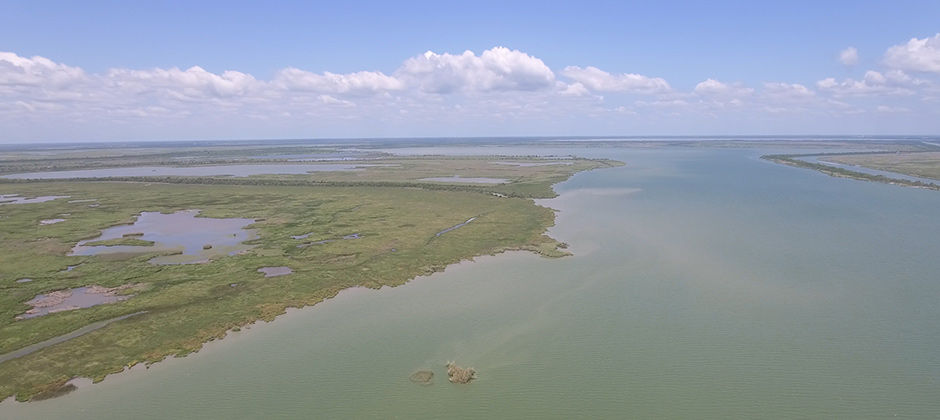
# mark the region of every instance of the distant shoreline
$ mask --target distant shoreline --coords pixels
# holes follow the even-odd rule
[[[940,186],[935,183],[928,183],[924,182],[893,178],[881,175],[873,175],[842,168],[816,163],[808,162],[797,158],[808,156],[819,156],[817,155],[763,155],[761,159],[784,165],[801,168],[814,170],[833,177],[853,179],[863,181],[868,181],[914,188],[922,188],[940,191]]]

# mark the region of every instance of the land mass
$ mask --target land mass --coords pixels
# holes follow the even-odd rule
[[[87,377],[96,381],[140,363],[148,364],[198,351],[205,342],[221,338],[259,320],[270,321],[290,308],[314,305],[346,288],[395,286],[468,258],[511,250],[528,250],[550,258],[566,255],[562,244],[544,234],[554,222],[554,212],[531,199],[555,196],[551,186],[580,171],[618,166],[619,162],[564,157],[564,164],[542,165],[558,161],[529,157],[408,158],[386,157],[376,166],[358,171],[296,175],[265,175],[241,178],[221,177],[140,177],[73,180],[28,180],[0,179],[0,194],[71,197],[32,204],[16,204],[0,207],[0,356],[68,335],[90,325],[120,318],[104,326],[0,363],[0,400],[13,396],[19,401],[58,395],[72,378]],[[149,262],[153,254],[114,254],[68,256],[69,250],[83,239],[94,238],[109,227],[131,223],[142,211],[169,213],[199,208],[201,217],[254,219],[259,238],[249,241],[252,250],[198,264],[157,265]],[[92,285],[111,288],[137,284],[133,296],[119,302],[16,320],[30,307],[25,303],[39,294]],[[111,160],[150,164],[193,151],[161,151],[155,155],[135,149],[123,156],[118,149],[98,152],[83,150],[81,156],[55,156],[53,161],[8,157],[5,169],[96,168]],[[464,178],[482,177],[509,180],[496,185],[422,183],[419,179],[455,175]],[[144,245],[149,243],[131,235],[86,245]],[[255,151],[225,149],[203,153],[205,161],[223,155],[254,155]],[[289,267],[292,275],[267,278],[257,270],[263,267]],[[37,221],[61,216],[64,222],[42,226]],[[304,241],[293,238],[316,234]]]
[[[860,156],[879,156],[883,153],[861,155],[857,154],[843,155],[807,155],[803,154],[785,155],[764,155],[761,159],[789,166],[814,170],[830,176],[895,185],[936,190],[940,190],[938,183],[898,178],[882,175],[871,174],[825,164],[806,161],[800,158],[825,156],[825,158],[836,162],[840,162],[848,158],[856,158]],[[863,165],[872,169],[877,169],[891,172],[904,173],[899,171],[881,168],[891,168],[890,166],[874,167]],[[933,167],[940,168],[940,160],[933,161]]]

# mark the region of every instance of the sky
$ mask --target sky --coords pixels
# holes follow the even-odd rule
[[[940,1],[684,1],[630,2],[626,1],[532,2],[353,1],[331,2],[281,1],[40,1],[0,0],[0,143],[311,138],[521,136],[785,135],[940,135]]]

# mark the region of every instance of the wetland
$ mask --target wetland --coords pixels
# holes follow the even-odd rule
[[[117,156],[108,160],[88,160],[92,170],[121,171],[122,178],[1,179],[0,188],[4,201],[21,203],[0,209],[0,227],[4,233],[0,258],[0,279],[6,280],[0,302],[0,353],[11,354],[57,339],[53,344],[4,362],[0,374],[0,396],[22,400],[54,394],[64,384],[62,379],[89,378],[96,382],[136,364],[154,364],[170,356],[184,356],[257,321],[270,321],[288,308],[314,305],[348,288],[394,286],[468,258],[518,249],[549,257],[560,256],[557,242],[543,234],[555,216],[525,196],[552,196],[551,185],[580,171],[619,165],[611,160],[580,159],[570,165],[518,167],[491,164],[482,158],[401,158],[352,171],[341,170],[318,184],[307,184],[309,164],[302,173],[284,173],[280,170],[291,165],[273,164],[260,173],[240,173],[245,180],[226,184],[200,173],[172,177],[136,176],[133,167],[99,168],[124,158]],[[441,187],[415,180],[443,173],[470,178],[498,176],[508,182],[499,186],[503,199],[477,187],[457,185]],[[54,166],[32,156],[22,161],[0,161],[0,169]],[[433,242],[435,234],[473,217],[478,222]],[[54,157],[79,172],[83,158]],[[85,334],[69,335],[108,320],[116,320]],[[66,214],[67,223],[39,224]],[[146,163],[146,153],[134,153],[133,163]]]

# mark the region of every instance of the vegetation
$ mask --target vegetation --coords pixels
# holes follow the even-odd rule
[[[133,237],[123,237],[119,238],[89,242],[84,243],[85,246],[153,246],[155,242],[140,239]]]
[[[449,379],[449,381],[453,383],[464,384],[468,383],[474,379],[476,379],[474,368],[464,368],[457,365],[452,361],[448,361],[445,365]]]
[[[923,152],[919,153],[885,153],[861,155],[857,154],[827,157],[826,160],[838,163],[863,167],[908,175],[910,176],[940,180],[940,152]]]
[[[892,178],[881,175],[876,175],[868,174],[834,166],[810,162],[798,158],[808,156],[819,156],[817,155],[765,155],[760,158],[763,159],[786,165],[815,170],[834,177],[839,177],[867,181],[878,182],[895,185],[940,190],[940,185],[919,181]]]
[[[48,195],[70,196],[50,202],[0,206],[0,355],[72,332],[88,325],[135,313],[91,332],[0,364],[0,400],[14,394],[20,401],[68,392],[67,380],[86,376],[96,381],[138,363],[155,363],[168,356],[182,356],[200,349],[202,345],[259,320],[271,320],[288,308],[313,305],[353,286],[375,287],[400,285],[417,276],[427,275],[466,258],[512,250],[529,250],[545,256],[565,255],[558,242],[544,235],[554,218],[553,211],[536,205],[529,197],[553,197],[551,185],[581,170],[613,166],[619,162],[571,159],[572,164],[522,167],[492,164],[493,158],[397,158],[382,166],[356,172],[238,178],[226,177],[183,177],[37,181],[2,180],[0,193],[32,197]],[[206,264],[156,265],[147,262],[158,253],[66,256],[78,241],[96,238],[107,227],[131,223],[143,211],[172,212],[200,208],[200,217],[234,217],[255,219],[261,237],[251,242],[255,247],[245,254],[220,257]],[[125,301],[15,321],[29,306],[24,303],[38,294],[82,286],[116,287],[134,283],[133,296]],[[512,179],[505,185],[472,185],[420,182],[418,178],[453,175]],[[289,266],[295,274],[272,281],[258,271],[258,267]],[[358,235],[356,240],[336,240],[302,248],[292,236],[316,232],[309,242]],[[139,245],[144,241],[131,235],[88,245]],[[38,221],[69,213],[66,222],[41,227]],[[472,218],[474,222],[439,237],[434,234]],[[20,278],[32,278],[32,282],[16,283]]]

